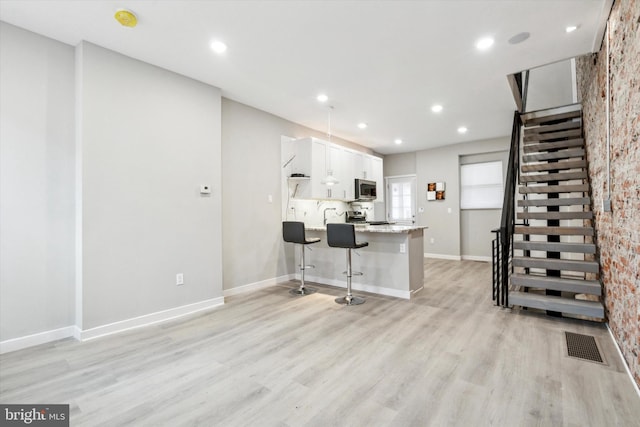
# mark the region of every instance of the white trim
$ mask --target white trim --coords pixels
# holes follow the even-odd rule
[[[605,0],[599,13],[596,21],[597,27],[592,43],[591,50],[592,53],[596,53],[600,51],[603,42],[606,29],[613,6],[614,0]]]
[[[409,178],[414,177],[412,178],[417,178],[417,175],[415,174],[407,174],[405,175],[401,175],[385,176],[385,179],[394,178]]]
[[[405,299],[410,299],[412,292],[401,290],[383,287],[364,284],[352,282],[352,289],[358,291],[373,293],[388,296]],[[320,284],[324,284],[341,288],[346,288],[346,282],[343,280],[330,279],[312,276],[305,274],[305,281],[314,282]]]
[[[66,338],[75,336],[75,326],[68,326],[61,328],[42,332],[21,337],[7,340],[0,342],[0,354],[11,352],[38,345]]]
[[[215,298],[166,310],[148,314],[129,319],[123,320],[85,330],[79,331],[80,340],[84,341],[129,330],[154,324],[174,319],[198,312],[212,309],[224,304],[224,297]]]
[[[627,363],[617,342],[608,323],[605,323],[610,336],[617,350],[619,356],[621,360],[637,394],[640,398],[640,389],[633,376]]]
[[[477,261],[484,262],[491,262],[492,258],[488,256],[482,256],[466,255],[462,255],[461,258],[463,260]]]
[[[461,257],[460,256],[443,254],[428,253],[424,253],[424,257],[426,258],[430,258],[447,260],[451,260],[460,261]]]
[[[290,275],[285,275],[274,278],[264,280],[233,288],[224,290],[223,293],[224,297],[227,297],[244,293],[266,288],[276,285],[280,283],[289,281],[294,278],[294,274],[288,274]]]

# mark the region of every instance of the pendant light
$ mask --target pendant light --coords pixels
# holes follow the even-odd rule
[[[340,183],[335,177],[334,178],[332,169],[327,169],[327,176],[320,182],[323,184],[328,186],[332,186]],[[333,109],[333,106],[328,106],[328,130],[327,134],[330,144],[331,140],[331,113]],[[326,160],[330,159],[329,158],[329,150],[327,146],[326,155]]]

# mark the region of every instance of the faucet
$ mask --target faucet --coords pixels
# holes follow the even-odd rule
[[[323,225],[326,225],[327,223],[327,219],[326,215],[327,211],[332,210],[330,211],[334,211],[337,209],[334,207],[332,208],[325,208],[323,214]]]

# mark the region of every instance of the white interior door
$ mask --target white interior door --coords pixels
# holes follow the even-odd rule
[[[408,175],[404,176],[386,177],[387,196],[386,200],[387,206],[387,221],[403,225],[411,225],[415,223],[416,215],[416,203],[417,181],[415,175]]]

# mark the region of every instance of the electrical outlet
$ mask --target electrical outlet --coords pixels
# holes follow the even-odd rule
[[[401,253],[405,253],[406,251],[406,244],[403,243],[399,245],[400,254]]]
[[[179,286],[184,284],[184,277],[183,273],[180,273],[176,274],[176,285],[178,285]]]
[[[434,237],[430,238],[430,244],[434,244],[435,243],[435,239],[433,238]]]
[[[267,199],[268,201],[268,203],[273,203],[273,196],[270,194],[269,194]]]

